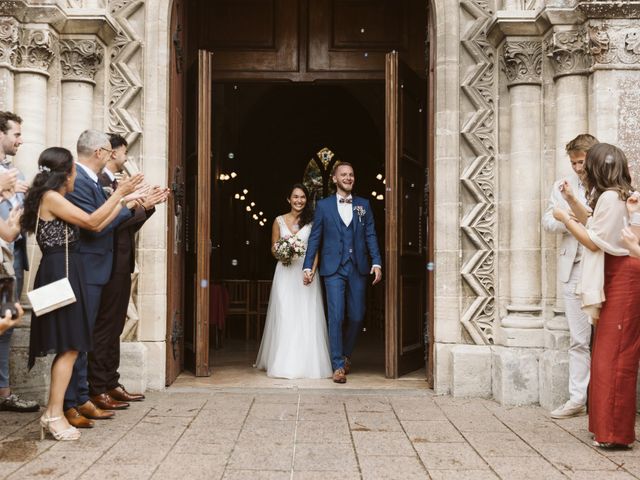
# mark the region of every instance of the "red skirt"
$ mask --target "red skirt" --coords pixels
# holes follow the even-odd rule
[[[636,386],[640,354],[640,259],[625,256],[619,257],[605,254],[605,276],[604,283],[605,301],[596,327],[592,352],[591,375],[589,390],[589,429],[594,435],[596,441],[620,444],[632,444],[635,439],[636,397]]]

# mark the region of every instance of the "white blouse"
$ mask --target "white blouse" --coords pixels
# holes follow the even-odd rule
[[[598,246],[599,250],[594,252],[586,248],[583,253],[581,278],[577,285],[576,292],[582,298],[582,310],[590,316],[592,321],[599,318],[602,303],[606,300],[604,293],[604,253],[616,256],[628,256],[629,252],[622,244],[621,231],[625,226],[628,219],[628,214],[625,202],[620,199],[617,191],[609,190],[601,194],[595,207],[593,214],[589,219],[586,226],[587,232],[591,240]]]

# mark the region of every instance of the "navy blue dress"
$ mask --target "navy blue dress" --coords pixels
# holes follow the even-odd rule
[[[68,231],[69,251],[69,280],[76,297],[76,302],[38,317],[33,315],[31,324],[28,368],[32,368],[35,362],[34,358],[74,350],[81,352],[91,351],[91,334],[86,305],[85,276],[81,254],[77,253],[79,228],[58,219],[48,221],[40,219],[36,240],[43,254],[35,279],[34,288],[46,285],[65,277],[65,227]]]

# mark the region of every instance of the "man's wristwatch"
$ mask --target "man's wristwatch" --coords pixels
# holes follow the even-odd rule
[[[126,208],[127,206],[127,202],[125,198],[124,197],[120,199],[119,202],[122,207],[122,208]]]

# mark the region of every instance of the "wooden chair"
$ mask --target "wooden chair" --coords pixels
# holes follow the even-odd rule
[[[249,339],[249,334],[250,322],[252,314],[252,293],[251,282],[248,280],[223,280],[223,283],[229,294],[229,306],[227,310],[227,317],[234,316],[244,316],[245,320],[245,326],[246,338]],[[225,331],[226,329],[226,321],[225,323]]]

